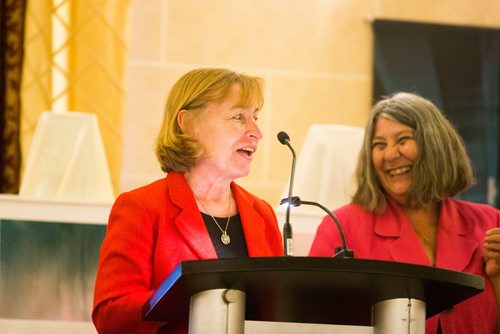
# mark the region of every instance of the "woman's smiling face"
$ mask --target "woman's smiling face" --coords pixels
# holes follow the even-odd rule
[[[417,158],[418,152],[418,148],[415,139],[415,131],[411,128],[402,124],[385,118],[382,116],[377,119],[372,140],[372,162],[378,177],[387,194],[401,204],[405,205],[407,201],[407,192],[412,183],[411,172]]]

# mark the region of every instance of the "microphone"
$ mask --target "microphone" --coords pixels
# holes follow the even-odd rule
[[[293,236],[292,227],[290,223],[290,210],[292,198],[294,177],[295,172],[296,156],[295,152],[293,148],[290,143],[290,138],[288,134],[284,131],[280,131],[277,135],[279,142],[284,145],[288,146],[292,153],[292,161],[291,174],[289,184],[288,198],[287,198],[289,205],[287,206],[285,224],[284,222],[283,230],[284,248],[285,256],[293,256]]]
[[[287,203],[289,209],[291,206],[296,207],[302,205],[302,204],[307,205],[311,205],[319,207],[323,210],[332,218],[336,225],[341,238],[342,243],[342,247],[335,247],[335,253],[334,258],[354,258],[354,252],[348,248],[346,243],[345,236],[342,226],[339,221],[337,217],[329,210],[326,207],[319,203],[311,201],[305,201],[301,200],[297,195],[293,197],[285,198],[280,201],[280,205]]]

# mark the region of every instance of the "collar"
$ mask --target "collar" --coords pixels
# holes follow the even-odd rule
[[[179,215],[175,218],[175,224],[179,232],[183,237],[193,252],[197,254],[201,259],[217,258],[216,252],[206,228],[196,203],[194,195],[183,174],[175,172],[170,172],[167,176],[168,187],[172,203],[178,207],[181,211]],[[255,207],[255,197],[250,194],[233,182],[232,181],[231,187],[241,219],[243,230],[245,234],[249,256],[257,256],[261,255],[261,251],[268,248],[266,244],[267,240],[266,235],[265,222],[264,218]]]
[[[440,204],[440,210],[438,224],[438,228],[436,256],[436,266],[452,270],[463,271],[469,264],[475,251],[480,250],[481,245],[477,241],[472,238],[476,223],[460,215],[460,210],[457,202],[451,199],[444,199]],[[393,238],[389,251],[390,255],[394,261],[412,263],[426,265],[432,265],[419,241],[416,234],[399,204],[392,199],[388,199],[385,212],[375,217],[374,226],[374,233],[381,238]]]

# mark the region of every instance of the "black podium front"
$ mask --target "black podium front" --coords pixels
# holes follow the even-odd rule
[[[259,258],[225,259],[194,261],[187,261],[180,263],[143,307],[143,319],[166,322],[187,322],[190,316],[190,302],[192,296],[203,291],[223,289],[242,291],[246,296],[244,307],[244,319],[248,320],[368,326],[372,325],[373,305],[387,300],[404,299],[418,300],[424,302],[424,317],[429,317],[448,309],[458,303],[483,291],[484,287],[484,278],[470,274],[431,267],[394,262],[354,259],[343,259],[312,257],[263,257]]]

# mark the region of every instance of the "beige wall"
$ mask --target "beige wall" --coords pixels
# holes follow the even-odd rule
[[[133,0],[131,6],[129,61],[127,69],[126,95],[124,122],[124,154],[121,179],[121,192],[163,177],[153,151],[153,143],[160,124],[166,94],[173,83],[181,74],[196,67],[221,66],[262,76],[266,81],[266,100],[260,123],[265,136],[260,145],[249,176],[237,181],[275,206],[286,186],[291,160],[290,152],[276,140],[276,133],[283,129],[290,134],[295,149],[299,153],[307,130],[312,123],[332,123],[363,126],[371,104],[372,64],[372,41],[371,22],[378,18],[487,27],[500,27],[500,0],[490,0],[293,0]]]

